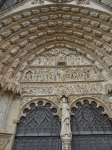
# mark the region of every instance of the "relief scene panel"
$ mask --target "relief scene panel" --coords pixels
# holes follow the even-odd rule
[[[53,48],[55,49],[51,49],[50,51],[42,53],[41,55],[40,53],[40,56],[36,58],[36,60],[30,65],[33,66],[50,66],[65,65],[70,65],[68,66],[73,65],[71,66],[75,65],[77,66],[78,65],[91,65],[91,63],[83,57],[79,55],[78,54],[77,56],[75,51],[70,51],[69,49],[63,48]]]
[[[24,72],[22,76],[21,81],[26,82],[64,82],[83,81],[89,81],[100,80],[104,80],[103,74],[102,72],[102,76],[93,65],[92,66],[90,61],[84,57],[79,55],[77,55],[75,51],[70,51],[69,49],[65,48],[54,48],[49,51],[45,51],[45,52],[40,54],[29,66]]]
[[[29,70],[25,71],[24,75],[23,76],[22,81],[27,82],[65,82],[82,81],[89,81],[100,80],[104,79],[102,77],[97,71],[94,67],[82,67],[84,68],[80,67],[81,68],[77,67],[61,67],[55,68],[49,67],[51,68],[32,68]]]

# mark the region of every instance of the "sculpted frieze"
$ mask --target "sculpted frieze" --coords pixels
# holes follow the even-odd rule
[[[65,67],[67,68],[38,68],[33,70],[35,70],[34,75],[33,81],[40,82],[60,82],[81,81],[87,81],[100,80],[101,78],[101,76],[96,71],[94,68],[86,67],[82,68],[78,68],[70,67],[72,68]],[[26,80],[29,75],[28,73],[25,73],[23,79],[23,81],[28,81]],[[59,63],[63,63],[65,62],[61,62]],[[32,79],[31,80],[32,82]]]
[[[103,92],[103,90],[102,83],[98,82],[94,83],[80,83],[64,84],[43,84],[45,83],[41,84],[25,84],[21,82],[22,83],[23,91],[23,95],[25,96],[29,96],[33,95],[37,96],[42,95],[58,95],[59,97],[64,96],[62,95],[68,96],[72,94],[76,95],[79,94],[102,94]],[[32,78],[32,76],[30,73],[30,77]]]

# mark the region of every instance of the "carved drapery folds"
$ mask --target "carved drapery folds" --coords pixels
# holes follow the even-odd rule
[[[21,84],[17,81],[13,80],[15,79],[6,78],[1,75],[0,78],[0,86],[2,90],[3,91],[7,91],[5,90],[11,91],[15,94],[21,94],[22,90],[22,88]]]

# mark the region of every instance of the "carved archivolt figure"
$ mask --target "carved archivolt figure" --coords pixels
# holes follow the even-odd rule
[[[61,136],[71,136],[72,135],[71,131],[70,122],[70,108],[68,104],[67,105],[67,100],[64,96],[62,99],[62,101],[59,107],[60,108],[62,113],[61,124]]]

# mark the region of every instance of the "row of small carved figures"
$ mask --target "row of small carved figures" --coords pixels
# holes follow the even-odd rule
[[[93,75],[91,72],[87,71],[78,71],[66,72],[62,71],[62,72],[60,71],[56,71],[58,72],[41,72],[33,74],[34,73],[28,73],[30,74],[26,73],[24,79],[25,80],[33,80],[35,79],[37,81],[52,81],[50,80],[55,81],[62,80],[60,81],[73,80],[79,80],[83,79],[84,80],[88,80],[92,78],[95,79],[100,79],[100,77],[97,73],[93,72]]]

